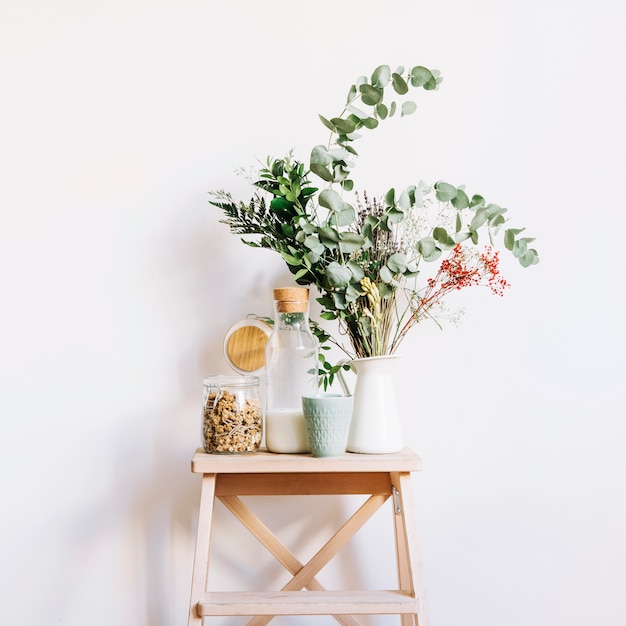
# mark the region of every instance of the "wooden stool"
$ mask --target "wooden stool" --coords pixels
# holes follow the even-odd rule
[[[202,487],[193,572],[188,626],[201,626],[204,616],[252,616],[247,625],[265,625],[278,615],[333,615],[338,622],[346,626],[359,626],[353,615],[382,614],[399,614],[403,626],[428,626],[414,505],[410,481],[412,472],[421,469],[421,459],[411,450],[406,448],[399,453],[376,455],[348,453],[339,458],[316,458],[309,455],[274,454],[262,451],[246,455],[216,455],[197,450],[192,461],[192,472],[202,474]],[[364,503],[322,548],[306,564],[302,564],[244,504],[238,496],[317,495],[324,494],[371,494]],[[261,543],[294,577],[279,591],[249,592],[209,592],[207,586],[214,499],[219,499]],[[376,591],[326,591],[314,577],[390,497],[392,501],[399,589]]]

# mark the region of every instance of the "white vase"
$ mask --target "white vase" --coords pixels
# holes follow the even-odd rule
[[[354,407],[347,447],[348,452],[377,454],[399,452],[403,447],[403,441],[393,382],[393,370],[398,358],[397,356],[381,356],[356,359],[349,363],[357,377],[354,393]]]

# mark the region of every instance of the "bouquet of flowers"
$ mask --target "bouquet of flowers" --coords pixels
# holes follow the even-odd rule
[[[317,286],[323,319],[338,321],[340,337],[332,336],[315,323],[314,328],[324,350],[331,341],[349,356],[359,358],[393,354],[412,327],[425,319],[439,320],[447,294],[468,287],[482,284],[500,296],[509,285],[499,272],[499,252],[493,248],[500,235],[505,249],[511,252],[525,268],[539,262],[538,251],[528,246],[534,239],[520,236],[524,229],[507,226],[506,209],[475,194],[469,197],[464,188],[440,181],[431,186],[422,181],[399,192],[392,188],[380,197],[356,192],[350,175],[357,153],[353,145],[361,129],[373,129],[399,111],[401,116],[411,115],[417,107],[412,100],[385,102],[385,90],[391,88],[395,97],[407,94],[411,87],[435,91],[442,80],[439,72],[418,66],[406,71],[402,67],[393,72],[382,64],[369,77],[360,76],[350,88],[344,109],[338,117],[319,119],[331,131],[328,144],[313,147],[308,168],[290,153],[282,159],[268,158],[253,182],[255,193],[249,201],[237,201],[226,191],[213,192],[211,203],[224,211],[223,222],[249,246],[273,249],[280,254],[299,284]],[[340,366],[327,362],[322,352],[320,373],[325,387],[331,383]],[[311,175],[322,179],[323,189],[310,182]],[[346,200],[348,193],[353,195],[352,203]],[[347,335],[349,346],[340,340]]]

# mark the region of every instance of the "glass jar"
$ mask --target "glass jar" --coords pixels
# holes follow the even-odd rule
[[[273,329],[267,342],[265,356],[267,389],[265,419],[265,438],[268,451],[280,453],[298,453],[309,452],[308,434],[302,408],[302,395],[314,395],[317,390],[318,344],[309,326],[309,289],[301,287],[274,289],[274,305],[275,313]]]
[[[202,426],[201,438],[204,450],[208,453],[227,454],[236,454],[254,452],[260,448],[263,431],[263,415],[259,387],[259,378],[255,376],[236,377],[232,376],[212,376],[204,379]]]

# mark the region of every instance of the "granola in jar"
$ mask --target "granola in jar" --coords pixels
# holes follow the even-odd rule
[[[202,420],[202,443],[206,453],[236,454],[254,452],[260,448],[263,430],[263,418],[259,390],[259,378],[254,376],[235,377],[221,376],[215,376],[204,379],[204,394]]]

